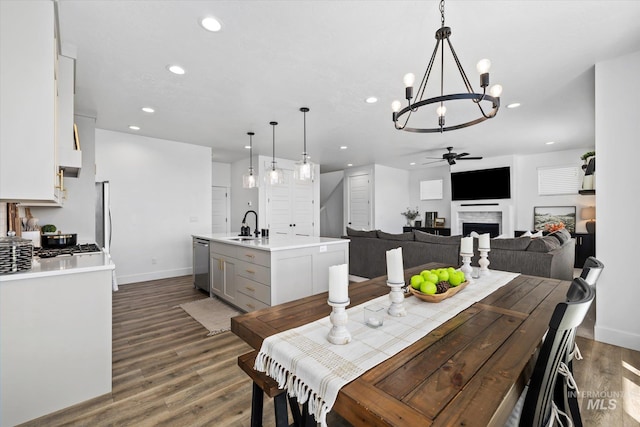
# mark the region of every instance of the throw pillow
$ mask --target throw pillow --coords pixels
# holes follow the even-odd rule
[[[346,228],[347,234],[347,236],[356,237],[362,237],[377,238],[377,230],[372,230],[368,231],[364,230],[356,230],[349,227]]]
[[[435,235],[417,230],[414,230],[415,240],[417,241],[429,243],[448,245],[460,245],[461,239],[461,235],[455,236],[441,236]]]
[[[558,248],[561,246],[557,238],[550,236],[544,236],[536,239],[532,239],[527,249],[527,251],[546,253]]]
[[[553,232],[548,235],[557,238],[561,245],[562,245],[568,241],[571,237],[570,233],[565,229],[561,229]]]
[[[378,230],[377,233],[378,238],[389,240],[402,241],[413,241],[414,239],[414,233],[412,232],[407,232],[399,234],[394,234],[388,233]]]
[[[520,237],[531,237],[532,235],[531,231],[528,230],[524,232]]]
[[[523,237],[512,238],[502,239],[492,239],[491,244],[490,242],[491,249],[499,249],[513,251],[522,251],[527,250],[531,242],[531,238],[527,236]]]
[[[533,238],[540,238],[544,236],[543,232],[544,231],[540,230],[530,236]]]

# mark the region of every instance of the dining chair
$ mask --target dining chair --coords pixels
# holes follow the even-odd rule
[[[559,408],[570,415],[574,426],[579,427],[583,427],[577,398],[577,394],[574,390],[570,390],[566,381],[560,381],[556,383],[554,399]],[[604,268],[604,264],[594,256],[589,256],[585,262],[580,276],[592,289],[596,290],[596,284]],[[574,331],[571,337],[567,352],[566,353],[564,362],[569,372],[573,375],[573,363],[574,359],[581,360],[582,356],[575,340],[576,331]],[[567,298],[571,298],[568,293]]]
[[[583,279],[579,277],[573,280],[567,294],[567,300],[557,304],[549,323],[549,328],[542,345],[529,383],[525,388],[508,421],[506,426],[535,427],[541,427],[553,424],[554,419],[560,421],[560,415],[568,419],[569,415],[557,406],[554,400],[554,390],[557,381],[567,382],[570,389],[576,389],[574,380],[564,361],[575,330],[582,322],[595,295],[595,290]]]

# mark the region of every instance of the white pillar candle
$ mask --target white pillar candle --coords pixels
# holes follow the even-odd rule
[[[329,266],[329,300],[338,303],[346,302],[348,299],[348,264]]]
[[[468,254],[472,254],[473,252],[473,237],[463,237],[461,240],[461,253]]]
[[[390,283],[404,283],[404,273],[402,253],[402,249],[400,246],[399,248],[393,249],[386,252],[387,269],[388,279]]]
[[[490,233],[486,233],[479,236],[479,243],[478,247],[482,249],[490,249]]]

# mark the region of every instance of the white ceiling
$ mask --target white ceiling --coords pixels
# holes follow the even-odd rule
[[[403,74],[413,71],[420,79],[435,45],[434,34],[441,24],[437,1],[235,1],[58,0],[61,41],[77,47],[76,112],[96,117],[99,128],[213,147],[213,161],[232,162],[247,157],[248,131],[254,131],[254,153],[271,156],[272,130],[268,122],[276,120],[276,157],[298,159],[302,151],[303,117],[299,107],[307,106],[307,145],[312,161],[321,164],[323,172],[372,163],[407,169],[423,167],[424,157],[442,154],[441,148],[452,145],[456,150],[487,157],[509,154],[525,154],[594,146],[594,63],[640,50],[640,1],[448,1],[445,6],[446,25],[452,27],[452,43],[473,86],[478,90],[477,61],[485,57],[492,59],[491,80],[504,86],[499,116],[476,126],[442,134],[413,134],[393,129],[390,102],[404,97]],[[223,22],[219,33],[206,32],[199,24],[200,19],[211,14]],[[183,77],[169,73],[165,66],[176,63],[188,71]],[[364,99],[375,95],[380,102],[366,105]],[[155,114],[141,112],[142,106],[153,106]],[[504,106],[517,101],[523,105],[515,110]],[[136,132],[127,128],[134,123],[142,129]],[[452,84],[461,78],[450,72]]]

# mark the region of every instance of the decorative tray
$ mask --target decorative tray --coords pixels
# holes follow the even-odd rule
[[[444,293],[428,295],[423,293],[418,290],[414,289],[412,286],[408,286],[412,294],[422,300],[429,302],[437,303],[441,301],[454,295],[464,288],[469,284],[469,281],[466,281],[455,287],[451,287]]]

